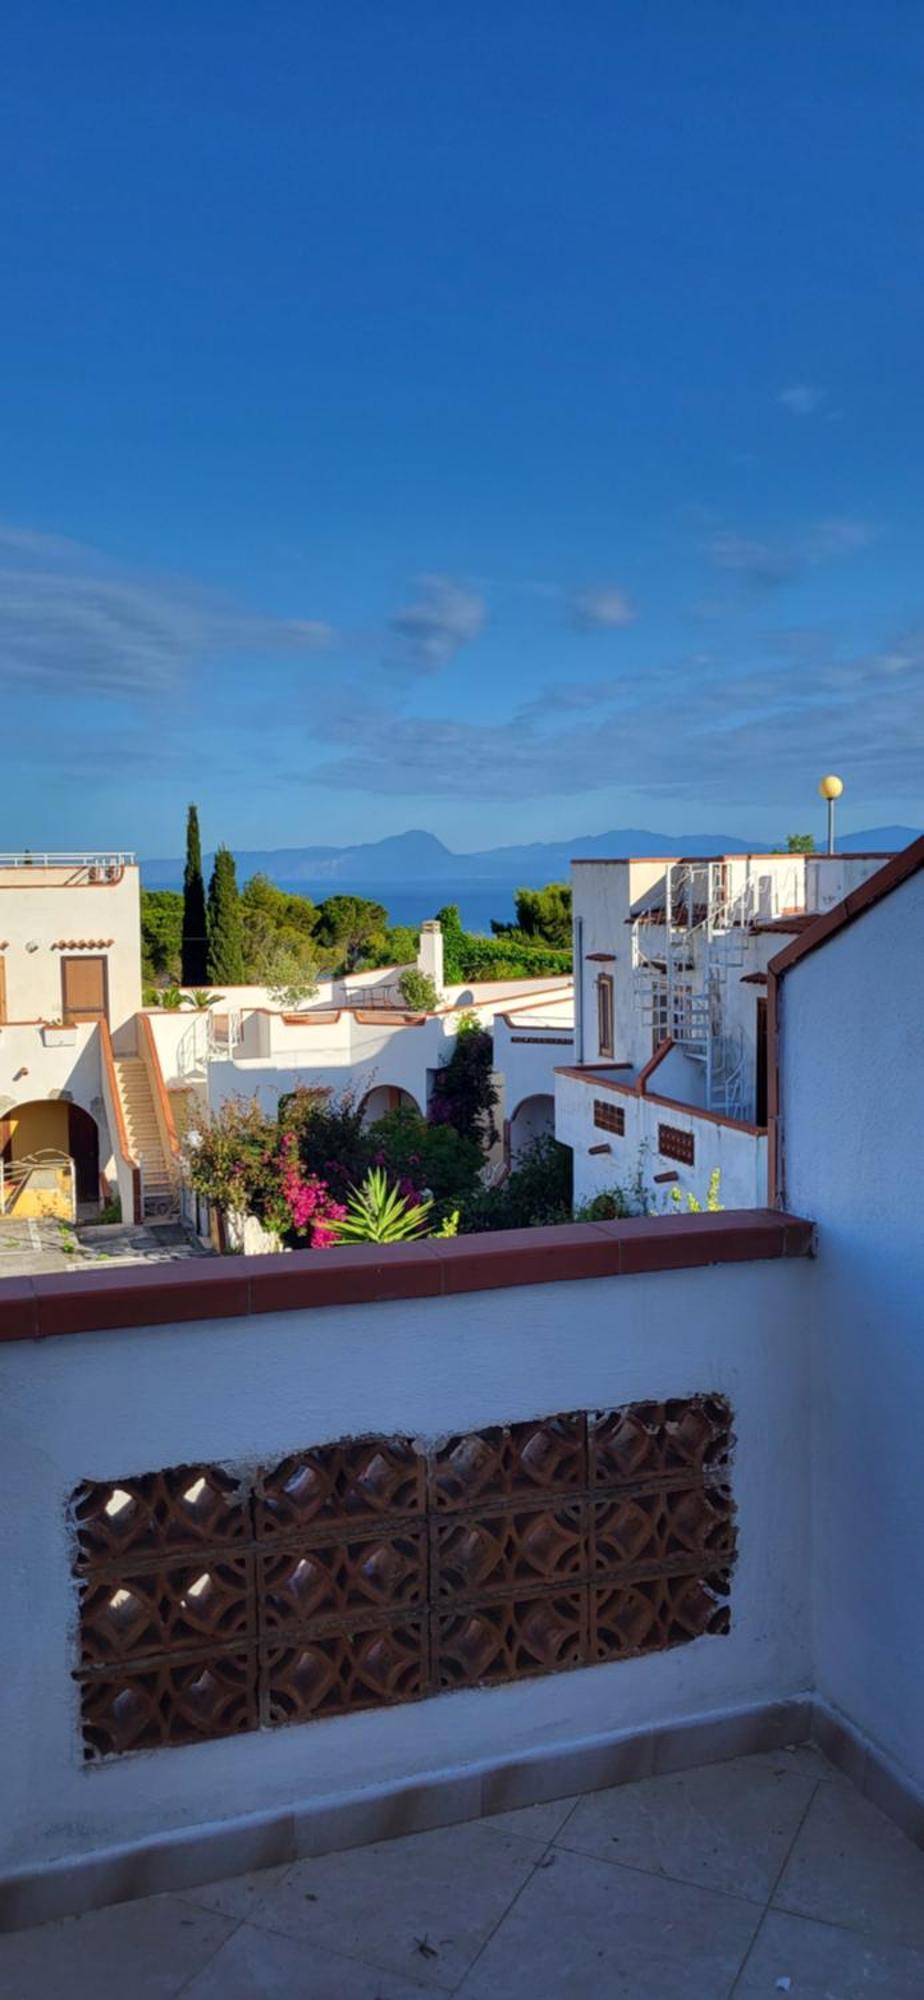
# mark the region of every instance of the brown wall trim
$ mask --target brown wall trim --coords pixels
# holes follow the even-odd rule
[[[621,1095],[644,1099],[644,1103],[662,1106],[690,1117],[752,1136],[761,1137],[766,1136],[767,1128],[740,1121],[687,1102],[640,1089],[642,1071],[634,1084],[618,1082],[600,1073],[600,1067],[611,1069],[617,1065],[607,1064],[592,1070],[589,1065],[583,1068],[556,1066],[554,1074]],[[664,1043],[661,1051],[667,1052]]]
[[[812,1255],[814,1231],[811,1222],[767,1210],[744,1210],[507,1231],[462,1238],[382,1247],[354,1246],[275,1257],[232,1257],[147,1268],[140,1267],[0,1281],[0,1342],[335,1306],[368,1304],[411,1298],[453,1296],[486,1290]]]

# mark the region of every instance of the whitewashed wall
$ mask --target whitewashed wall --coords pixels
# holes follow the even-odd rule
[[[0,1733],[5,1747],[0,1795],[0,1865],[21,1867],[239,1813],[343,1794],[364,1786],[715,1710],[789,1696],[810,1686],[807,1262],[786,1260],[446,1297],[0,1345],[0,1507],[6,1526],[0,1585]],[[492,1690],[465,1691],[398,1708],[83,1766],[73,1665],[75,1598],[65,1511],[68,1494],[82,1478],[106,1480],[199,1459],[252,1464],[347,1434],[402,1432],[425,1439],[487,1423],[697,1392],[725,1392],[734,1407],[734,1474],[740,1553],[732,1594],[732,1631],[657,1655]]]
[[[781,982],[781,1070],[787,1203],[818,1219],[820,1249],[814,1273],[814,1430],[812,1450],[816,1496],[815,1630],[818,1686],[924,1787],[924,1597],[921,1550],[924,1503],[924,1232],[921,1195],[921,1143],[924,1126],[924,1048],[920,1002],[924,983],[924,873],[920,873],[791,970]]]
[[[720,1176],[719,1198],[723,1209],[765,1207],[767,1199],[767,1141],[765,1135],[757,1135],[741,1127],[698,1116],[695,1109],[659,1103],[656,1098],[635,1095],[629,1091],[594,1090],[593,1081],[559,1076],[556,1080],[556,1137],[574,1150],[574,1202],[581,1203],[618,1185],[624,1188],[635,1179],[639,1166],[652,1199],[665,1208],[670,1208],[670,1186],[676,1186],[684,1196],[690,1191],[704,1206],[711,1174],[718,1168]],[[663,1122],[694,1135],[695,1161],[692,1168],[658,1153],[658,1125]],[[593,1125],[594,1096],[625,1110],[625,1136],[617,1136]],[[654,1184],[654,1174],[676,1172],[677,1180],[668,1186]],[[591,1153],[590,1147],[610,1145],[610,1153]]]
[[[75,956],[103,956],[107,959],[110,1023],[115,1030],[141,1006],[139,873],[136,866],[126,866],[120,880],[110,883],[66,883],[66,871],[35,867],[0,871],[0,937],[5,941],[6,1009],[11,1022],[60,1018],[63,1012],[61,958],[69,954],[53,948],[62,940],[114,940],[100,952],[71,953]]]

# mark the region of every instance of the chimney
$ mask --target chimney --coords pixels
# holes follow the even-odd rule
[[[443,942],[441,927],[437,920],[422,922],[417,958],[417,969],[431,978],[438,992],[442,995],[444,978],[444,965]]]

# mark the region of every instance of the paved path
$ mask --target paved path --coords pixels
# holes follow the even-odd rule
[[[746,1758],[516,1811],[111,1908],[0,1939],[0,1993],[8,2000],[208,2000],[409,2000],[424,1993],[453,1993],[465,2000],[780,2000],[921,2000],[924,1993],[924,1856],[810,1748]]]
[[[27,1276],[67,1270],[166,1262],[210,1254],[177,1223],[137,1225],[73,1226],[49,1218],[26,1220],[0,1217],[0,1277]]]

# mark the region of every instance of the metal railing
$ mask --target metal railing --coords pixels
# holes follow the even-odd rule
[[[42,1149],[6,1163],[0,1158],[0,1217],[13,1214],[20,1197],[28,1190],[37,1196],[46,1195],[53,1199],[64,1190],[72,1219],[76,1212],[74,1163],[71,1157],[54,1149]]]
[[[101,867],[110,866],[121,868],[135,863],[135,853],[123,851],[42,852],[25,850],[17,852],[0,852],[0,868],[26,868],[33,867],[48,868]]]

